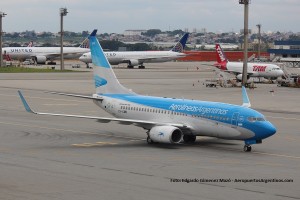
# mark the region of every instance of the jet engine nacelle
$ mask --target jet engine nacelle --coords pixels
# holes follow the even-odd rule
[[[237,79],[241,81],[242,79],[243,74],[242,76],[242,74],[238,74],[236,77]],[[248,74],[247,76],[247,80],[249,80],[250,76]]]
[[[183,136],[183,135],[182,131],[178,128],[173,126],[156,126],[152,128],[149,133],[149,136],[153,142],[166,143],[178,143],[182,140]]]
[[[246,83],[250,83],[255,82],[253,78],[248,75],[247,74],[247,79]],[[239,74],[235,77],[240,81],[242,81],[242,74]]]
[[[131,59],[131,61],[130,59],[128,63],[130,66],[134,66],[139,65],[139,61],[135,59]]]
[[[36,56],[35,59],[36,63],[39,64],[45,64],[47,59],[45,56]]]
[[[238,74],[236,77],[237,79],[241,81],[242,79],[242,74]]]

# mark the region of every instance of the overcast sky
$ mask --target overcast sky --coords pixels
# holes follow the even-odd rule
[[[67,7],[69,12],[64,21],[64,30],[69,31],[80,32],[84,30],[92,31],[96,27],[100,33],[122,33],[127,29],[148,29],[157,28],[164,31],[168,30],[183,29],[188,28],[190,32],[195,28],[199,30],[205,27],[207,31],[218,32],[238,31],[243,28],[243,11],[244,7],[238,3],[238,0],[25,0],[1,0],[0,7],[0,11],[4,12],[8,15],[3,19],[3,31],[8,32],[18,32],[28,30],[58,32],[60,27],[59,22],[59,7]],[[249,28],[255,29],[255,25],[259,23],[262,24],[262,31],[287,31],[300,32],[300,18],[299,14],[300,4],[300,0],[252,0],[249,9]]]

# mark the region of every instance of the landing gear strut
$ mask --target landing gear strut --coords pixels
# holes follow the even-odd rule
[[[250,145],[245,145],[244,147],[244,151],[247,152],[251,152],[252,148]]]
[[[151,136],[147,136],[147,139],[146,140],[148,144],[153,144],[154,143],[150,137]]]

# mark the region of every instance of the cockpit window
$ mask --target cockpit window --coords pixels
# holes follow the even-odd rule
[[[249,117],[247,118],[249,122],[263,121],[264,121],[266,120],[262,117]]]

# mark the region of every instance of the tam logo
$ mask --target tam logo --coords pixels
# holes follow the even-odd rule
[[[267,67],[268,66],[260,66],[257,65],[253,66],[253,71],[261,72],[265,72]]]
[[[226,61],[226,59],[223,53],[221,48],[220,47],[219,45],[217,48],[217,52],[219,56],[219,57],[223,63],[223,61]]]

